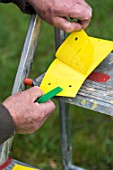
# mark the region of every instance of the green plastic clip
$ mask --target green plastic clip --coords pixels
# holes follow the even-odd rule
[[[67,17],[67,20],[71,22],[77,22],[79,20],[76,18]]]
[[[39,99],[36,100],[36,102],[41,103],[43,103],[49,100],[50,99],[63,90],[61,87],[57,87],[53,89],[39,98]]]

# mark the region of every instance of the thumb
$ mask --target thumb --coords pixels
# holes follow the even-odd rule
[[[41,87],[35,86],[27,90],[26,91],[26,95],[28,95],[31,99],[33,103],[37,98],[38,98],[44,94],[44,92],[39,88]]]

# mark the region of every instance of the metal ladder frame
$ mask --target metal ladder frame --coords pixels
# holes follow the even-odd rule
[[[25,41],[21,56],[19,65],[16,76],[14,84],[12,91],[12,95],[13,94],[20,91],[24,90],[25,88],[23,81],[26,78],[24,77],[28,77],[33,60],[33,55],[34,57],[35,50],[37,46],[39,35],[41,24],[41,19],[37,16],[39,15],[31,15],[30,23],[29,26]],[[0,165],[2,165],[8,158],[11,147],[13,141],[13,137],[9,139],[0,146]]]
[[[29,28],[26,37],[23,49],[21,56],[20,62],[15,80],[13,88],[12,93],[13,94],[20,91],[24,90],[25,88],[23,81],[26,78],[24,77],[28,77],[33,60],[34,53],[37,46],[39,35],[41,24],[41,19],[36,15],[32,15],[30,21]],[[72,149],[71,142],[70,123],[69,104],[64,102],[61,98],[57,100],[59,101],[60,116],[61,136],[61,141],[62,159],[63,169],[66,170],[83,170],[83,169],[73,165],[72,162]],[[9,153],[10,151],[13,139],[13,137],[9,139],[4,143],[4,144],[0,146],[0,165],[4,163],[8,158]],[[65,32],[56,28],[55,31],[55,37],[56,49],[58,48],[65,38],[66,36]]]

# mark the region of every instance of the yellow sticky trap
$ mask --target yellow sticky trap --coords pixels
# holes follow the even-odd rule
[[[63,62],[76,70],[84,74],[86,74],[88,70],[94,59],[94,46],[85,32],[83,30],[79,32],[73,32],[64,42],[57,51],[56,53],[56,57]]]
[[[11,170],[37,170],[37,169],[24,166],[20,165],[15,165],[13,169]]]
[[[60,86],[64,90],[58,94],[58,96],[75,97],[82,84],[87,77],[113,49],[113,42],[111,41],[104,40],[91,37],[88,37],[86,33],[82,30],[82,31],[70,34],[68,37],[59,48],[56,53],[56,57],[57,57],[50,66],[41,84],[41,89],[46,93],[52,89],[58,86]]]

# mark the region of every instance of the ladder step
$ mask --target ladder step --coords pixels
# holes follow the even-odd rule
[[[86,79],[86,81],[84,82],[77,95],[75,98],[61,97],[56,97],[63,101],[68,103],[72,104],[88,109],[98,111],[98,112],[113,116],[113,53],[110,53],[107,58],[93,71],[101,74],[98,75],[104,75],[108,77],[109,77],[109,79],[105,81],[101,82],[95,81],[95,77],[93,80]],[[43,78],[44,74],[37,78],[36,79],[37,83],[40,84],[40,83]],[[100,79],[102,78],[101,76]]]

